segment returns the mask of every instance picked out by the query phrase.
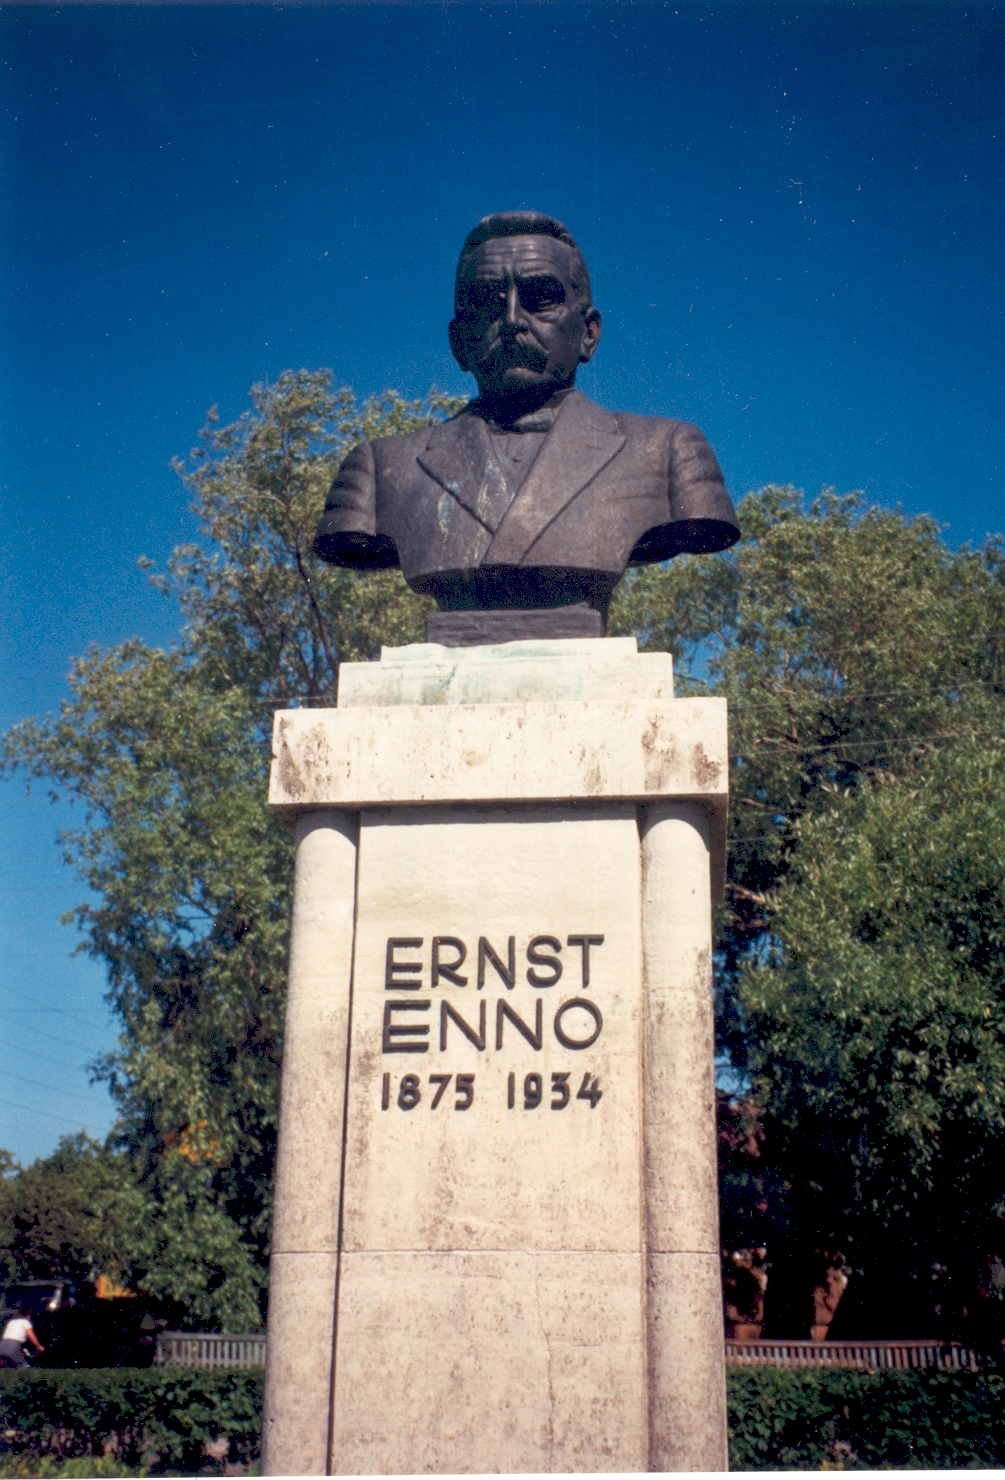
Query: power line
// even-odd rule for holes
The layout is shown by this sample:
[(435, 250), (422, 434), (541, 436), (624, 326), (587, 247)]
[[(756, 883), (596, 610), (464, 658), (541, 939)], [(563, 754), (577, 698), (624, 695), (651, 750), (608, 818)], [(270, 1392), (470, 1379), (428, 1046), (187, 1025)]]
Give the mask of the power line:
[(0, 1103), (26, 1112), (35, 1115), (40, 1115), (71, 1125), (79, 1127), (79, 1122), (52, 1112), (38, 1110), (4, 1098), (0, 1096)]
[(58, 1013), (84, 1021), (90, 1021), (82, 1016), (53, 1007), (10, 1007), (3, 1010), (9, 1015)]
[[(81, 1047), (87, 1048), (96, 1053), (103, 1053), (105, 1049), (90, 1045), (71, 1042), (32, 1025), (18, 1023), (19, 1027), (27, 1028), (27, 1030), (48, 1038), (61, 1044), (77, 1049)], [(0, 1016), (12, 1016), (6, 1009), (0, 1009)]]
[(16, 1056), (25, 1055), (36, 1059), (53, 1067), (59, 1067), (72, 1072), (82, 1072), (88, 1067), (83, 1064), (67, 1064), (62, 1061), (57, 1061), (48, 1053), (39, 1053), (19, 1044), (16, 1049)]
[[(836, 738), (828, 742), (810, 745), (796, 740), (765, 740), (760, 742), (760, 748), (776, 750), (783, 749), (793, 752), (830, 751), (842, 749), (924, 744), (937, 740), (950, 740), (980, 736), (1005, 740), (1005, 735), (995, 730), (968, 730), (963, 731), (922, 733), (904, 736), (879, 736), (856, 740)], [(735, 754), (733, 758), (751, 758), (751, 752)]]
[(72, 1010), (52, 1005), (45, 1004), (44, 999), (6, 985), (3, 990), (27, 1001), (42, 1004), (37, 1010), (52, 1012), (78, 1019), (85, 1022), (93, 1021), (89, 1016)]
[(78, 1093), (53, 1086), (41, 1081), (34, 1081), (19, 1075), (5, 1068), (2, 1075), (6, 1079), (13, 1078), (29, 1086), (43, 1089), (51, 1093), (72, 1097), (83, 1101), (93, 1107), (95, 1101), (90, 1097), (84, 1096)]
[[(993, 680), (973, 680), (975, 681), (930, 686), (917, 689), (898, 689), (886, 691), (857, 691), (845, 692), (838, 690), (825, 695), (815, 695), (810, 689), (797, 697), (803, 702), (830, 702), (898, 697), (919, 697), (960, 692), (966, 689), (985, 689), (997, 694)], [(753, 711), (770, 708), (786, 703), (795, 696), (779, 696), (773, 701), (766, 701), (757, 704), (729, 701), (731, 709)], [(727, 697), (719, 694), (710, 694), (709, 697)]]

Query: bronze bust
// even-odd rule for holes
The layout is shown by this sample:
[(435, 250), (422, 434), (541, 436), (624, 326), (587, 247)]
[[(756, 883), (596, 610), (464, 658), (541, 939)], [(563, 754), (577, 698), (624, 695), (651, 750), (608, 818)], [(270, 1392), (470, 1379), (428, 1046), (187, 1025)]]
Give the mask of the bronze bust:
[(585, 262), (571, 234), (560, 222), (536, 212), (509, 212), (485, 217), (466, 238), (458, 264), (450, 346), (460, 367), (474, 375), (480, 393), (461, 413), (442, 425), (357, 446), (346, 458), (332, 486), (313, 548), (329, 563), (358, 570), (399, 567), (412, 589), (434, 595), (440, 611), (428, 620), (427, 639), (457, 645), (529, 637), (602, 636), (610, 594), (628, 566), (728, 548), (740, 537), (736, 517), (715, 456), (699, 429), (675, 420), (604, 411), (575, 389), (577, 367), (592, 357), (602, 332)]

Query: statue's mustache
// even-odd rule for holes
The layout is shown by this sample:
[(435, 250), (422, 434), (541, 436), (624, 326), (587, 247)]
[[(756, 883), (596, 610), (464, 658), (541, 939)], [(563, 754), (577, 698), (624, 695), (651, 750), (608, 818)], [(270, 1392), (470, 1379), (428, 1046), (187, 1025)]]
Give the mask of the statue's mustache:
[(501, 359), (505, 361), (507, 365), (524, 367), (530, 370), (540, 372), (544, 370), (547, 364), (547, 353), (532, 341), (528, 342), (523, 337), (509, 334), (498, 334), (478, 361), (482, 365), (489, 366)]

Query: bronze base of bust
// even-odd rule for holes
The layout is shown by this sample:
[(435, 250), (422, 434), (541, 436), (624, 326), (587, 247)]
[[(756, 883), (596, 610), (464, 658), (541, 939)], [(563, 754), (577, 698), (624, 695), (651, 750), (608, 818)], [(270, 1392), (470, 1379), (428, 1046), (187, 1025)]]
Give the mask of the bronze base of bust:
[(444, 611), (433, 613), (426, 621), (426, 641), (450, 647), (462, 647), (497, 644), (520, 640), (599, 638), (605, 636), (605, 625), (602, 613), (583, 602), (567, 606), (526, 610), (512, 609)]

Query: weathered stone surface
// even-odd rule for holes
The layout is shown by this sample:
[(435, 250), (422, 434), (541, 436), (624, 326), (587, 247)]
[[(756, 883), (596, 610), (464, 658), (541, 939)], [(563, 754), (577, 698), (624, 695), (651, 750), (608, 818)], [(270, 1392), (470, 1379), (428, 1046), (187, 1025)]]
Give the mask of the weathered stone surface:
[(644, 1174), (648, 1260), (649, 1470), (726, 1470), (728, 1466), (725, 1396), (724, 1336), (719, 1265), (719, 1235), (710, 916), (705, 906), (710, 888), (709, 825), (701, 806), (685, 801), (663, 801), (640, 809), (644, 978)]
[[(298, 822), (293, 914), (284, 1034), (284, 1069), (281, 1088), (280, 1134), (271, 1247), (284, 1253), (334, 1251), (337, 1246), (341, 1149), (354, 917), (357, 820), (343, 813), (322, 811), (307, 814)], [(326, 1138), (319, 1143), (314, 1130), (318, 1124), (326, 1126)]]
[[(343, 665), (339, 709), (276, 712), (269, 804), (291, 818), (315, 807), (354, 809), (419, 803), (626, 799), (653, 800), (664, 796), (701, 798), (709, 810), (713, 901), (723, 896), (728, 780), (727, 708), (724, 699), (672, 699), (672, 664), (666, 655), (638, 655), (632, 638), (514, 644), (454, 651), (428, 644), (384, 650), (388, 664)], [(620, 692), (622, 698), (543, 698), (544, 693), (594, 695)], [(578, 645), (588, 652), (567, 654), (563, 650)], [(608, 658), (605, 642), (619, 650)]]
[(640, 819), (643, 889), (642, 910), (645, 969), (646, 1187), (649, 1250), (719, 1253), (711, 920), (704, 904), (709, 896), (710, 867), (707, 818), (692, 802), (665, 802), (644, 808)]
[[(637, 1149), (641, 1141), (639, 848), (634, 808), (625, 802), (593, 807), (408, 808), (367, 811), (361, 826), (343, 1247), (336, 1362), (334, 1469), (340, 1472), (480, 1472), (641, 1468), (645, 1453), (644, 1333), (641, 1294), (643, 1218)], [(587, 1049), (565, 1048), (554, 1035), (555, 1012), (578, 997), (596, 1008), (604, 1026)], [(395, 1041), (426, 1053), (381, 1054), (384, 1012), (389, 1000), (427, 1009), (396, 1014), (397, 1023), (430, 1024), (425, 1036)], [(529, 964), (526, 947), (542, 935), (563, 973), (553, 986), (532, 986), (527, 972), (550, 978), (556, 968)], [(395, 960), (421, 969), (402, 973), (392, 994), (385, 989), (388, 938), (423, 942), (394, 950)], [(432, 981), (433, 941), (440, 960), (457, 961), (461, 940), (468, 951), (456, 974), (467, 982)], [(508, 972), (512, 937), (515, 981), (511, 989), (488, 958), (479, 970), (479, 938), (490, 942)], [(574, 1007), (560, 1021), (567, 1036), (592, 1037), (596, 1020)], [(500, 1001), (536, 1033), (540, 1006), (540, 1048), (535, 1048), (505, 1014), (497, 1037)], [(461, 1016), (485, 1046), (479, 1049), (447, 1015), (445, 1050), (440, 1035), (445, 1003)], [(416, 1074), (421, 1100), (409, 1110), (398, 1104), (404, 1074)], [(401, 1395), (398, 1412), (375, 1420), (375, 1404), (390, 1389)], [(604, 938), (591, 946), (585, 987), (583, 949), (568, 940), (584, 933)], [(451, 1077), (436, 1110), (434, 1074)], [(472, 1105), (457, 1088), (460, 1074), (471, 1074)], [(576, 1099), (586, 1076), (602, 1097)]]
[(685, 1252), (649, 1254), (646, 1299), (648, 1339), (647, 1377), (649, 1398), (649, 1470), (653, 1472), (708, 1471), (727, 1472), (728, 1460), (724, 1344), (722, 1333), (722, 1286), (718, 1255)]
[(646, 1469), (646, 1398), (641, 1257), (637, 1254), (497, 1252), (425, 1253), (394, 1251), (343, 1255), (335, 1397), (335, 1437), (330, 1474), (432, 1474), (638, 1471)]
[[(344, 1249), (557, 1249), (638, 1251), (641, 1247), (641, 1192), (637, 1157), (624, 1154), (640, 1140), (641, 984), (638, 833), (632, 805), (611, 803), (595, 808), (415, 808), (367, 812), (361, 825), (343, 1245)], [(603, 1021), (596, 1043), (585, 1049), (568, 1049), (555, 1037), (554, 1020), (564, 1003), (587, 1000)], [(463, 986), (446, 979), (430, 985), (434, 939), (464, 942)], [(550, 979), (555, 968), (534, 967), (527, 959), (527, 945), (536, 937), (553, 937), (562, 974), (554, 986), (533, 986), (527, 971)], [(430, 1074), (472, 1074), (473, 1104), (459, 1112), (454, 1080), (434, 1111)], [(421, 963), (421, 971), (399, 973), (393, 991), (385, 987), (388, 939), (423, 941), (393, 952), (401, 963)], [(585, 1008), (571, 1008), (558, 1023), (567, 1037), (590, 1037), (596, 1025)], [(479, 972), (479, 939), (486, 939), (508, 969), (511, 938), (516, 983), (509, 989), (487, 955)], [(422, 1101), (406, 1113), (397, 1104), (403, 1074), (420, 1076)], [(604, 937), (589, 949), (589, 981), (583, 986), (583, 950), (567, 940), (583, 932)], [(524, 1080), (529, 1072), (542, 1076), (540, 1107), (525, 1110)], [(403, 1003), (390, 1014), (403, 1033), (382, 1053), (384, 1015), (389, 1002)], [(587, 1073), (599, 1082), (604, 1097), (596, 1104), (575, 1098)], [(568, 1074), (566, 1107), (553, 1111), (552, 1074)], [(541, 1047), (536, 1050), (509, 1017), (510, 1010), (534, 1033), (540, 1011)], [(478, 1049), (449, 1013), (457, 1013), (485, 1046)], [(453, 943), (437, 949), (446, 964), (461, 954)], [(388, 1074), (389, 1106), (382, 1110), (383, 1074)], [(510, 1074), (515, 1105), (508, 1108)]]
[(273, 1251), (270, 1257), (269, 1312), (261, 1468), (264, 1475), (324, 1475), (328, 1472), (330, 1400), (333, 1358), (333, 1322), (338, 1257), (336, 1253), (285, 1253)]
[(303, 816), (298, 823), (294, 895), (272, 1240), (265, 1410), (263, 1422), (263, 1473), (324, 1474), (327, 1458), (332, 1338), (334, 1322), (342, 1139), (352, 951), (357, 822), (344, 814), (320, 811)]
[(365, 706), (551, 702), (644, 697), (669, 701), (673, 696), (673, 663), (670, 653), (638, 654), (635, 638), (519, 641), (458, 651), (436, 643), (416, 644), (396, 649), (384, 648), (380, 663), (342, 664), (339, 674), (338, 709)]
[(298, 710), (277, 712), (270, 804), (279, 810), (296, 811), (311, 807), (346, 808), (447, 801), (521, 801), (675, 796), (724, 798), (727, 788), (726, 703), (719, 699), (626, 700), (425, 706), (389, 706), (377, 709)]

